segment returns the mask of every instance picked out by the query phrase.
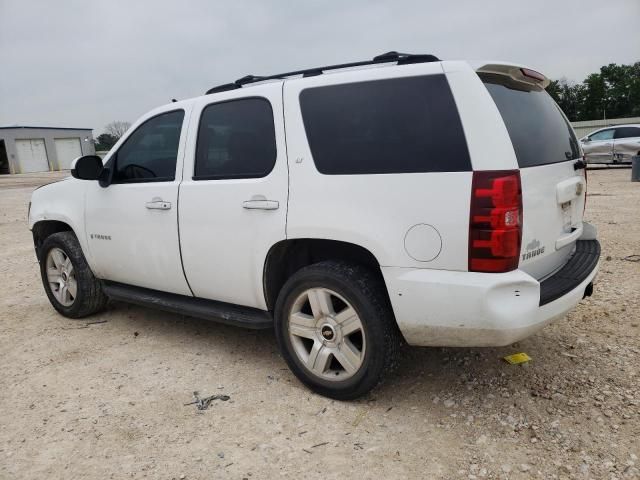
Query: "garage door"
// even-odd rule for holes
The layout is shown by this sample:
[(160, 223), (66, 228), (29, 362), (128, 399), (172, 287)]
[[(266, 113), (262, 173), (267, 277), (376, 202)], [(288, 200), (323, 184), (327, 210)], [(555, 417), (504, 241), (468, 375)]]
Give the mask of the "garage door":
[(17, 139), (15, 142), (20, 168), (20, 173), (48, 171), (50, 169), (47, 158), (44, 139)]
[(58, 167), (60, 170), (69, 169), (72, 160), (82, 155), (80, 140), (79, 138), (56, 138), (54, 140), (58, 163)]

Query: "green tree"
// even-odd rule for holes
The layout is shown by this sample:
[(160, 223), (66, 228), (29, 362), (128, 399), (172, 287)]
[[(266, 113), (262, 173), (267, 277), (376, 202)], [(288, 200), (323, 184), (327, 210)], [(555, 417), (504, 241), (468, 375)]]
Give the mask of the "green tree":
[(549, 93), (572, 121), (600, 119), (607, 118), (622, 118), (640, 116), (640, 61), (630, 65), (609, 64), (600, 68), (600, 72), (590, 74), (581, 84), (573, 84), (565, 79), (553, 80), (547, 88)]
[(99, 135), (96, 139), (95, 146), (96, 151), (107, 151), (111, 149), (118, 139), (114, 136), (107, 133)]
[(565, 77), (559, 80), (553, 80), (547, 88), (548, 93), (553, 97), (568, 118), (572, 120), (581, 116), (581, 110), (583, 101), (584, 89), (583, 85), (570, 83)]
[(607, 116), (606, 112), (608, 103), (607, 92), (607, 87), (605, 81), (599, 73), (592, 73), (583, 81), (584, 89), (584, 93), (583, 102), (579, 119), (584, 120), (601, 119)]

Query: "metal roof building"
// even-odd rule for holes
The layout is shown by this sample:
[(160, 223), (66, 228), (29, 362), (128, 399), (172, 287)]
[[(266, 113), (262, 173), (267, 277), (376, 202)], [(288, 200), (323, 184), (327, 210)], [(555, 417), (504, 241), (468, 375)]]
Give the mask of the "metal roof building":
[(69, 169), (71, 161), (79, 156), (95, 154), (92, 129), (88, 128), (64, 128), (29, 126), (9, 126), (0, 128), (0, 174), (37, 172)]

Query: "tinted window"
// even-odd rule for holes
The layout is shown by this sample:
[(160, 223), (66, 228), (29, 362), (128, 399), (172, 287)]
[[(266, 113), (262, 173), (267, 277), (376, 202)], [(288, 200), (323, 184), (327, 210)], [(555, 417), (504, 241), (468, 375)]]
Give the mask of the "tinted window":
[(422, 172), (467, 171), (471, 168), (466, 142), (454, 100), (444, 75), (431, 75), (318, 87), (303, 90), (299, 96), (306, 133), (316, 167), (322, 174), (376, 174)]
[(640, 128), (636, 127), (621, 127), (616, 129), (615, 138), (618, 139), (623, 138), (627, 138), (640, 137)]
[(119, 183), (155, 181), (171, 181), (175, 178), (176, 162), (180, 136), (185, 111), (180, 110), (159, 115), (150, 119), (137, 128), (127, 139), (117, 152), (115, 158), (114, 182)]
[(247, 98), (206, 106), (202, 113), (199, 128), (196, 152), (195, 179), (254, 178), (266, 176), (273, 168), (276, 158), (276, 147), (273, 115), (271, 105), (265, 98)]
[(521, 168), (555, 163), (580, 158), (580, 152), (577, 140), (569, 124), (552, 98), (544, 89), (514, 81), (508, 77), (501, 75), (482, 74), (480, 76), (498, 108), (506, 126), (516, 154), (519, 165)]
[(607, 129), (609, 130), (604, 130), (596, 133), (590, 136), (590, 140), (594, 141), (609, 140), (613, 138), (614, 134), (614, 129)]

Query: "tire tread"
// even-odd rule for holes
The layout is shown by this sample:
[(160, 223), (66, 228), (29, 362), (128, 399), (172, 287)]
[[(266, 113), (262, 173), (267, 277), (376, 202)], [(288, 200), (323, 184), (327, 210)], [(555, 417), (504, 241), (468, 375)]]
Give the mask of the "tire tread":
[[(77, 319), (91, 315), (104, 309), (108, 301), (108, 297), (103, 293), (101, 283), (93, 274), (84, 256), (80, 245), (74, 233), (70, 231), (63, 231), (51, 235), (45, 239), (40, 250), (41, 254), (40, 263), (43, 284), (48, 297), (52, 305), (58, 312), (67, 317)], [(73, 304), (67, 308), (59, 304), (51, 292), (46, 278), (46, 256), (49, 250), (54, 247), (61, 248), (71, 258), (76, 276), (79, 294)]]
[[(284, 285), (277, 300), (275, 315), (276, 335), (282, 354), (296, 376), (307, 386), (318, 393), (339, 400), (350, 400), (362, 396), (380, 384), (397, 367), (402, 345), (402, 337), (397, 326), (385, 286), (381, 278), (368, 268), (359, 264), (330, 260), (306, 266), (294, 273)], [(348, 388), (337, 388), (324, 386), (308, 379), (306, 374), (300, 375), (299, 368), (293, 360), (292, 355), (287, 349), (283, 336), (286, 332), (283, 324), (286, 320), (284, 309), (287, 299), (299, 284), (307, 279), (322, 277), (332, 279), (351, 285), (360, 297), (360, 301), (366, 304), (376, 313), (374, 317), (366, 320), (375, 323), (382, 329), (383, 345), (379, 352), (373, 354), (383, 356), (381, 364), (377, 362), (378, 367), (364, 375), (363, 380)]]

